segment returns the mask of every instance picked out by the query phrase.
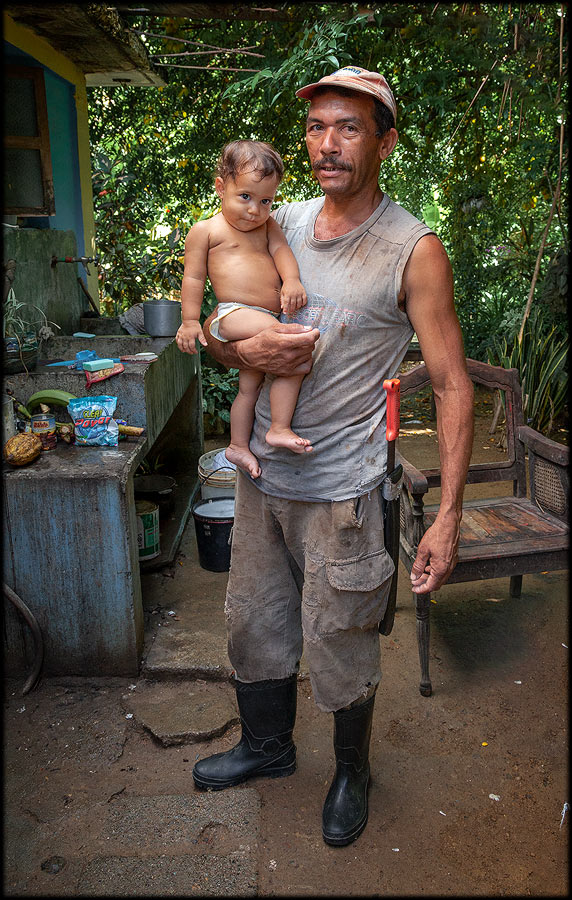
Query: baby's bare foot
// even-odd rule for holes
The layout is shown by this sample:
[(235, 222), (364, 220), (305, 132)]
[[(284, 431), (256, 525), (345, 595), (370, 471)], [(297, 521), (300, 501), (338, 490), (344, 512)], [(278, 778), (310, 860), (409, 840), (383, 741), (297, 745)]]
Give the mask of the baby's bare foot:
[(256, 457), (252, 454), (248, 448), (236, 447), (231, 444), (225, 451), (226, 458), (237, 466), (250, 474), (252, 478), (256, 478), (260, 476), (261, 470)]
[(309, 440), (302, 438), (297, 435), (290, 429), (277, 429), (272, 425), (266, 435), (266, 442), (272, 446), (279, 447), (283, 447), (297, 453), (311, 452), (313, 449)]

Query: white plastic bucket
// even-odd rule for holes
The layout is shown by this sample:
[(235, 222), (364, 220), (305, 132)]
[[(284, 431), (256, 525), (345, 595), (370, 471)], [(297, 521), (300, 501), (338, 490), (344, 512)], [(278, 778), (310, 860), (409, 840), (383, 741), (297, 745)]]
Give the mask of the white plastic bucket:
[(200, 457), (198, 465), (198, 473), (201, 484), (201, 497), (203, 500), (211, 498), (230, 497), (235, 497), (236, 471), (230, 468), (216, 467), (215, 469), (214, 461), (217, 454), (223, 453), (225, 448), (210, 451)]
[(139, 561), (144, 561), (155, 558), (160, 554), (159, 515), (159, 509), (157, 504), (147, 500), (142, 500), (135, 503), (137, 519), (137, 536), (139, 556)]

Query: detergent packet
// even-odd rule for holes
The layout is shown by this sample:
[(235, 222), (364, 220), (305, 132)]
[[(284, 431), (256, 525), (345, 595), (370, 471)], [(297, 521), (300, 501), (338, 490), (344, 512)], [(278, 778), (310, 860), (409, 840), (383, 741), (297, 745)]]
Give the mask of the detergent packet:
[(117, 397), (101, 395), (100, 396), (80, 397), (69, 401), (67, 409), (74, 423), (75, 440), (77, 445), (104, 446), (118, 446), (118, 425), (113, 416), (117, 403)]

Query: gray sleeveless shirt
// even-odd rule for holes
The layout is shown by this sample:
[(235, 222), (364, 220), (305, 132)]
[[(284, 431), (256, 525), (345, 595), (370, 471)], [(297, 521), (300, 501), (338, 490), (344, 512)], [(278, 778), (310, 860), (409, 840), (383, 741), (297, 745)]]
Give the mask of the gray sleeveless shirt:
[(252, 482), (267, 494), (288, 499), (311, 501), (343, 500), (359, 496), (375, 488), (384, 476), (386, 460), (384, 379), (395, 376), (414, 332), (407, 315), (397, 307), (404, 267), (417, 241), (431, 230), (384, 195), (378, 207), (362, 225), (340, 237), (323, 241), (314, 238), (314, 224), (325, 198), (284, 205), (274, 213), (297, 260), (309, 302), (292, 318), (281, 319), (319, 328), (321, 334), (314, 351), (312, 371), (303, 380), (292, 424), (293, 431), (312, 442), (314, 452), (301, 454), (269, 446), (264, 439), (270, 424), (269, 389), (272, 377), (267, 375), (258, 400), (250, 448), (260, 462), (261, 476)]

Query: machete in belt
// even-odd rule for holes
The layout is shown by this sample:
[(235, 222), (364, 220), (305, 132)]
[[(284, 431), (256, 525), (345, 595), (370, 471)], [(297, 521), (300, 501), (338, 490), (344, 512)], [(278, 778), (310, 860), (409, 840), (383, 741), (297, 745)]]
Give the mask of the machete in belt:
[(400, 415), (400, 382), (398, 378), (383, 381), (383, 388), (387, 391), (386, 407), (387, 474), (381, 484), (385, 548), (393, 560), (395, 568), (392, 578), (387, 606), (383, 618), (379, 624), (379, 632), (384, 635), (389, 635), (393, 627), (396, 603), (398, 576), (400, 523), (400, 498), (403, 475), (402, 464), (395, 465), (395, 443), (399, 433)]

